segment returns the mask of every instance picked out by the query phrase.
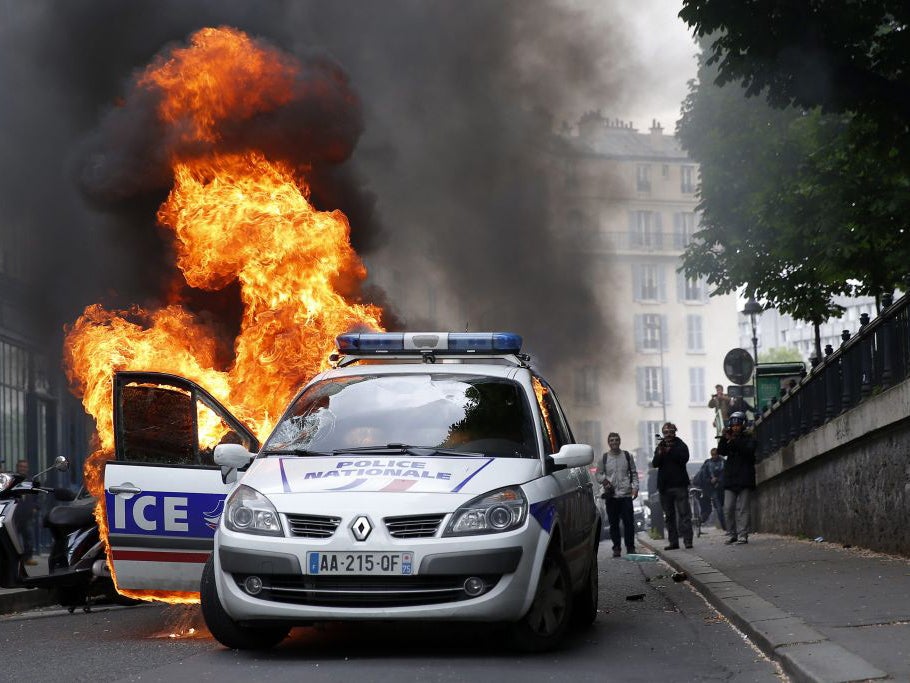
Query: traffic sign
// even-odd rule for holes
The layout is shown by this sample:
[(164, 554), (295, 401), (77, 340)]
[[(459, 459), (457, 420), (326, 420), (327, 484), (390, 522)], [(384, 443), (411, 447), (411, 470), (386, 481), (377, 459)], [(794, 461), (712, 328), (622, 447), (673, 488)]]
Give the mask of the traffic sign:
[(727, 353), (724, 359), (724, 371), (727, 377), (732, 383), (740, 385), (746, 384), (751, 377), (754, 369), (754, 360), (747, 350), (740, 348), (734, 348)]

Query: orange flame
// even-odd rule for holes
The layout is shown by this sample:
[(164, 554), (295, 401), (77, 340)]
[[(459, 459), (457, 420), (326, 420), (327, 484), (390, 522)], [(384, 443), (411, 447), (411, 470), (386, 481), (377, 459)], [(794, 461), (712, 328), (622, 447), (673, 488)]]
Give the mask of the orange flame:
[[(286, 164), (271, 162), (258, 150), (198, 153), (190, 158), (173, 158), (174, 187), (157, 214), (160, 225), (174, 232), (178, 266), (188, 286), (215, 291), (239, 280), (243, 314), (232, 366), (226, 370), (216, 369), (216, 344), (214, 332), (176, 302), (157, 310), (107, 311), (98, 304), (89, 306), (66, 331), (65, 364), (70, 384), (96, 422), (99, 445), (85, 466), (85, 480), (91, 492), (101, 500), (103, 463), (114, 451), (112, 403), (113, 374), (121, 369), (171, 372), (198, 382), (261, 437), (267, 434), (282, 409), (301, 383), (325, 366), (336, 335), (356, 327), (381, 330), (381, 308), (345, 299), (366, 278), (366, 270), (350, 244), (348, 219), (340, 212), (317, 211), (310, 203), (307, 183)], [(218, 143), (218, 123), (227, 119), (235, 124), (289, 102), (298, 67), (288, 56), (254, 42), (238, 30), (205, 28), (191, 37), (191, 47), (172, 51), (169, 59), (156, 61), (138, 80), (139, 86), (163, 92), (157, 118), (182, 142)], [(163, 594), (151, 591), (130, 596), (174, 602), (195, 602), (194, 594)], [(95, 513), (107, 541), (107, 523), (100, 503)], [(215, 424), (208, 438), (217, 439)]]

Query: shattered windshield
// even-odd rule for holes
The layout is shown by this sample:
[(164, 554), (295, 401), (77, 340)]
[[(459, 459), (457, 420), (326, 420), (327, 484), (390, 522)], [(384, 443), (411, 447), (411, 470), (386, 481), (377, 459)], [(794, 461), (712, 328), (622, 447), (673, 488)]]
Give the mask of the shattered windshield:
[(537, 458), (536, 439), (528, 402), (520, 385), (513, 381), (499, 378), (438, 373), (415, 375), (360, 375), (327, 379), (309, 388), (293, 404), (266, 444), (263, 451), (320, 455), (355, 449), (366, 449), (408, 446), (423, 449), (438, 449), (503, 457)]

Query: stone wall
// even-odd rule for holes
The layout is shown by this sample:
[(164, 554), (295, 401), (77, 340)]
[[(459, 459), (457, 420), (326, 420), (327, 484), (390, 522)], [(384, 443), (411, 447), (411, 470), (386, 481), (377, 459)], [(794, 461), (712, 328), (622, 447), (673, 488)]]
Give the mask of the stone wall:
[(910, 557), (910, 384), (908, 380), (873, 397), (766, 458), (757, 467), (758, 489), (753, 510), (753, 525), (756, 530), (811, 538), (822, 537), (827, 540)]

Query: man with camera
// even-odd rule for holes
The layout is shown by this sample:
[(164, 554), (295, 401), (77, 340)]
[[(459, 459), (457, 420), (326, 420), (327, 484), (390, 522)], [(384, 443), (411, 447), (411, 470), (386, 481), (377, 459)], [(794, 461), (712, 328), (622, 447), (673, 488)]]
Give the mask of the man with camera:
[(717, 453), (725, 459), (723, 480), (724, 484), (724, 516), (727, 523), (728, 538), (726, 544), (747, 544), (750, 530), (750, 503), (751, 491), (756, 488), (755, 464), (756, 444), (751, 435), (744, 431), (746, 418), (743, 412), (735, 412), (730, 415), (728, 428), (724, 430), (717, 447)]
[(688, 492), (690, 482), (686, 467), (689, 457), (688, 446), (676, 436), (677, 429), (673, 423), (667, 422), (662, 427), (662, 435), (655, 449), (652, 467), (657, 468), (657, 487), (664, 514), (669, 545), (664, 550), (679, 550), (679, 539), (681, 535), (686, 548), (692, 549), (693, 531)]
[(613, 558), (621, 556), (621, 544), (620, 523), (622, 526), (622, 535), (625, 542), (627, 554), (635, 554), (634, 535), (635, 531), (633, 501), (638, 496), (639, 484), (637, 469), (631, 456), (627, 451), (620, 449), (621, 438), (618, 433), (612, 432), (606, 437), (609, 449), (602, 457), (595, 472), (595, 478), (602, 486), (604, 501), (609, 524), (613, 553)]

